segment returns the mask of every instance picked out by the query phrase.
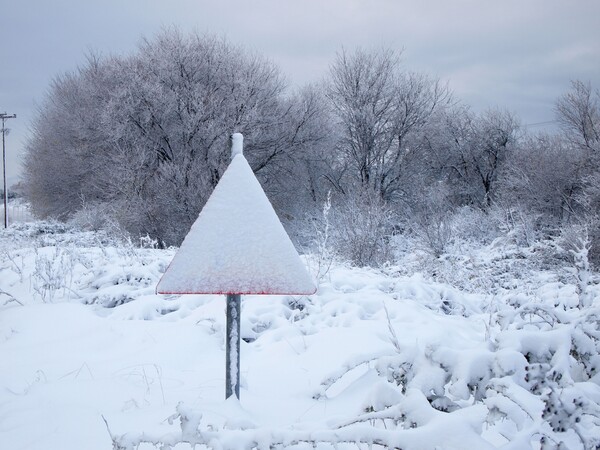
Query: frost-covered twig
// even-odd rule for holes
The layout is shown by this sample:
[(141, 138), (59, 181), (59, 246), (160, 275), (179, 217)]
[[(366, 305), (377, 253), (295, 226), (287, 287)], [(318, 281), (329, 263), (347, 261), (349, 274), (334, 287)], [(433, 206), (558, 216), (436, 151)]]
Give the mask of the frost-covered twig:
[(4, 303), (7, 304), (11, 302), (15, 302), (22, 306), (24, 306), (24, 304), (12, 295), (5, 291), (1, 289), (0, 290), (0, 295), (4, 295), (8, 297), (8, 300)]
[(337, 424), (337, 428), (342, 428), (350, 426), (359, 423), (366, 423), (370, 422), (374, 420), (390, 420), (398, 422), (404, 420), (404, 413), (398, 404), (379, 411), (371, 411), (360, 415), (355, 418), (341, 422)]
[(390, 341), (394, 346), (398, 352), (402, 352), (402, 349), (397, 336), (394, 328), (391, 322), (389, 312), (386, 305), (384, 300), (383, 305), (383, 307), (386, 317), (389, 333), (390, 331)]
[(591, 247), (591, 242), (589, 238), (587, 230), (585, 230), (584, 235), (579, 238), (574, 246), (570, 251), (573, 256), (579, 299), (579, 308), (583, 308), (591, 305), (592, 301), (589, 291), (589, 286), (591, 277), (591, 273), (588, 255)]
[[(102, 418), (104, 422), (108, 433), (114, 445), (115, 442), (115, 435), (111, 432), (107, 419), (103, 416), (105, 415), (101, 415), (101, 419)], [(114, 448), (116, 448), (115, 446)]]
[(330, 221), (331, 199), (331, 191), (329, 191), (326, 200), (323, 205), (322, 214), (322, 219), (318, 218), (313, 221), (314, 232), (315, 234), (314, 245), (316, 252), (316, 271), (315, 276), (319, 283), (324, 280), (333, 265), (334, 259), (334, 254), (331, 248), (330, 237), (330, 229), (331, 225)]
[(19, 265), (15, 260), (15, 259), (11, 253), (11, 252), (5, 250), (2, 253), (8, 260), (12, 264), (11, 269), (16, 273), (19, 275), (20, 282), (23, 282), (23, 268), (22, 266), (24, 265), (23, 256), (21, 256), (22, 261)]

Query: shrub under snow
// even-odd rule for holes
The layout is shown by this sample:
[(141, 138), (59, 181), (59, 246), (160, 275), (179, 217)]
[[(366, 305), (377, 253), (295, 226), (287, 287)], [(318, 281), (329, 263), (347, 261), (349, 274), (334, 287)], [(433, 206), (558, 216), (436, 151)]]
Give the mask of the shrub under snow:
[(545, 254), (560, 251), (548, 245), (521, 249), (509, 240), (497, 240), (482, 250), (453, 246), (454, 252), (435, 259), (428, 253), (408, 252), (400, 256), (400, 264), (379, 270), (350, 268), (336, 263), (323, 275), (318, 294), (310, 297), (244, 296), (242, 314), (241, 401), (224, 401), (224, 299), (219, 296), (162, 297), (154, 294), (155, 285), (174, 252), (119, 243), (101, 234), (77, 232), (57, 225), (36, 223), (9, 229), (0, 235), (0, 386), (1, 442), (9, 448), (114, 449), (157, 448), (299, 448), (506, 449), (595, 449), (600, 445), (600, 293), (597, 274), (585, 268), (585, 254), (577, 253), (572, 271), (565, 258), (542, 270)]

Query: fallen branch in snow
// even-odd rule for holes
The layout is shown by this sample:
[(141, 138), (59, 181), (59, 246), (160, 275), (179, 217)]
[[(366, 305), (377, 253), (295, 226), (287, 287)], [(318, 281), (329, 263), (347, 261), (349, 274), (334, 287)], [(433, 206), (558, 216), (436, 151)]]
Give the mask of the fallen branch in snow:
[(265, 429), (231, 430), (225, 429), (213, 431), (209, 430), (197, 431), (191, 434), (177, 433), (155, 435), (146, 432), (139, 434), (128, 434), (121, 436), (111, 436), (113, 441), (113, 450), (132, 450), (144, 443), (153, 444), (164, 450), (170, 449), (180, 444), (187, 444), (194, 448), (202, 445), (212, 449), (243, 448), (285, 448), (301, 444), (307, 444), (315, 446), (321, 444), (329, 444), (335, 448), (340, 444), (362, 444), (370, 446), (376, 445), (389, 449), (415, 448), (415, 442), (423, 441), (424, 433), (421, 429), (421, 436), (417, 436), (414, 429), (410, 430), (389, 430), (378, 428), (363, 424), (356, 424), (342, 429), (332, 430), (307, 430)]
[(373, 429), (369, 432), (372, 437), (360, 437), (353, 434), (347, 434), (331, 431), (305, 432), (264, 430), (258, 429), (256, 430), (227, 430), (199, 432), (193, 436), (182, 438), (180, 434), (175, 433), (167, 435), (155, 436), (149, 433), (143, 433), (139, 436), (131, 437), (127, 435), (113, 438), (113, 450), (132, 450), (143, 444), (152, 444), (163, 450), (167, 450), (181, 444), (187, 444), (194, 448), (199, 445), (214, 449), (243, 448), (285, 448), (301, 444), (308, 444), (314, 446), (321, 444), (331, 444), (335, 449), (338, 444), (375, 445), (390, 449), (402, 449), (401, 442), (392, 431)]
[[(205, 446), (212, 449), (230, 449), (234, 448), (247, 449), (287, 448), (301, 444), (317, 445), (326, 444), (336, 448), (341, 444), (379, 446), (389, 449), (423, 449), (423, 443), (427, 443), (427, 448), (437, 448), (444, 445), (456, 448), (464, 444), (465, 448), (474, 448), (485, 450), (494, 448), (479, 435), (478, 425), (486, 410), (483, 406), (472, 407), (453, 413), (444, 413), (431, 409), (427, 400), (418, 390), (412, 390), (398, 405), (379, 411), (362, 414), (357, 418), (334, 424), (328, 429), (303, 429), (301, 425), (296, 424), (294, 428), (274, 428), (256, 427), (252, 424), (234, 422), (217, 428), (212, 425), (202, 425), (203, 414), (180, 403), (176, 408), (176, 413), (168, 418), (169, 425), (178, 419), (180, 423), (180, 431), (170, 433), (154, 432), (128, 433), (117, 437), (109, 431), (113, 444), (113, 450), (136, 450), (140, 444), (152, 444), (163, 450), (168, 450), (180, 444), (187, 444), (194, 448), (198, 446)], [(375, 419), (390, 420), (393, 427), (387, 429), (384, 421), (383, 428), (374, 426)]]
[(1, 254), (2, 254), (2, 256), (6, 258), (13, 265), (9, 268), (12, 270), (17, 274), (19, 275), (19, 278), (22, 283), (24, 277), (23, 274), (24, 259), (22, 255), (21, 256), (21, 260), (22, 258), (21, 264), (17, 263), (17, 262), (11, 252), (7, 251), (8, 250), (3, 250)]
[(3, 295), (8, 297), (8, 300), (3, 304), (5, 305), (12, 302), (15, 302), (22, 306), (24, 306), (24, 304), (12, 295), (1, 289), (0, 290), (0, 295)]
[[(342, 422), (337, 425), (340, 428), (363, 423), (371, 423), (375, 420), (390, 420), (398, 424), (405, 421), (406, 417), (404, 412), (398, 404), (380, 411), (371, 411), (360, 415), (353, 419)], [(406, 428), (413, 428), (410, 426)]]
[(358, 358), (354, 361), (348, 363), (332, 374), (322, 382), (320, 391), (313, 395), (313, 399), (319, 399), (327, 396), (327, 391), (337, 382), (349, 372), (364, 364), (368, 365), (372, 362), (377, 361), (383, 357), (390, 356), (388, 352), (380, 354), (370, 355), (364, 358)]
[(115, 439), (115, 435), (111, 432), (107, 419), (103, 416), (105, 415), (101, 415), (101, 419), (102, 418), (104, 422), (110, 437), (113, 442), (113, 446), (114, 445)]

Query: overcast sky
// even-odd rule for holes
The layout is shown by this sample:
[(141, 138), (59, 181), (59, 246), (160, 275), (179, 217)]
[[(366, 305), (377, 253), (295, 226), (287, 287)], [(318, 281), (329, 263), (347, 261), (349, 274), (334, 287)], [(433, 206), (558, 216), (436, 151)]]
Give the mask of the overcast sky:
[(587, 80), (600, 89), (600, 0), (458, 0), (193, 0), (1, 0), (0, 15), (1, 42), (0, 47), (0, 111), (19, 116), (6, 122), (11, 131), (7, 139), (9, 185), (18, 180), (21, 151), (25, 144), (36, 104), (41, 102), (52, 77), (74, 69), (84, 61), (86, 52), (93, 50), (105, 54), (133, 53), (142, 36), (151, 37), (163, 27), (175, 25), (182, 29), (225, 35), (233, 44), (241, 44), (266, 56), (279, 65), (292, 86), (322, 79), (339, 49), (389, 47), (404, 50), (403, 61), (407, 69), (423, 71), (448, 81), (458, 98), (478, 111), (491, 107), (505, 108), (519, 115), (523, 124), (532, 124), (554, 120), (553, 105), (556, 98), (567, 90), (571, 79)]

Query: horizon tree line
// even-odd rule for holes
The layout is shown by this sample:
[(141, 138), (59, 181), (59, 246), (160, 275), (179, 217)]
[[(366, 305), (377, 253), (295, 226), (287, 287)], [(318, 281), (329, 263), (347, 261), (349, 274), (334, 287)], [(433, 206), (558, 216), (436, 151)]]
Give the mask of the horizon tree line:
[(556, 100), (555, 113), (560, 129), (553, 133), (530, 133), (514, 113), (494, 108), (476, 114), (453, 94), (447, 83), (425, 73), (407, 70), (394, 49), (339, 51), (324, 82), (290, 91), (279, 68), (267, 59), (217, 37), (168, 29), (151, 39), (144, 39), (135, 53), (125, 56), (90, 56), (78, 70), (55, 77), (35, 117), (24, 157), (24, 180), (26, 195), (37, 217), (76, 220), (98, 228), (109, 220), (136, 237), (148, 235), (164, 245), (179, 245), (226, 168), (229, 158), (228, 137), (233, 131), (245, 134), (245, 155), (294, 241), (309, 250), (316, 240), (315, 227), (323, 226), (323, 205), (330, 205), (326, 219), (331, 230), (331, 244), (339, 255), (357, 265), (378, 265), (390, 260), (393, 237), (406, 234), (416, 235), (438, 257), (455, 237), (488, 241), (501, 232), (510, 232), (525, 242), (559, 235), (571, 226), (587, 230), (593, 262), (600, 263), (600, 92), (589, 83), (573, 80), (570, 90)]

